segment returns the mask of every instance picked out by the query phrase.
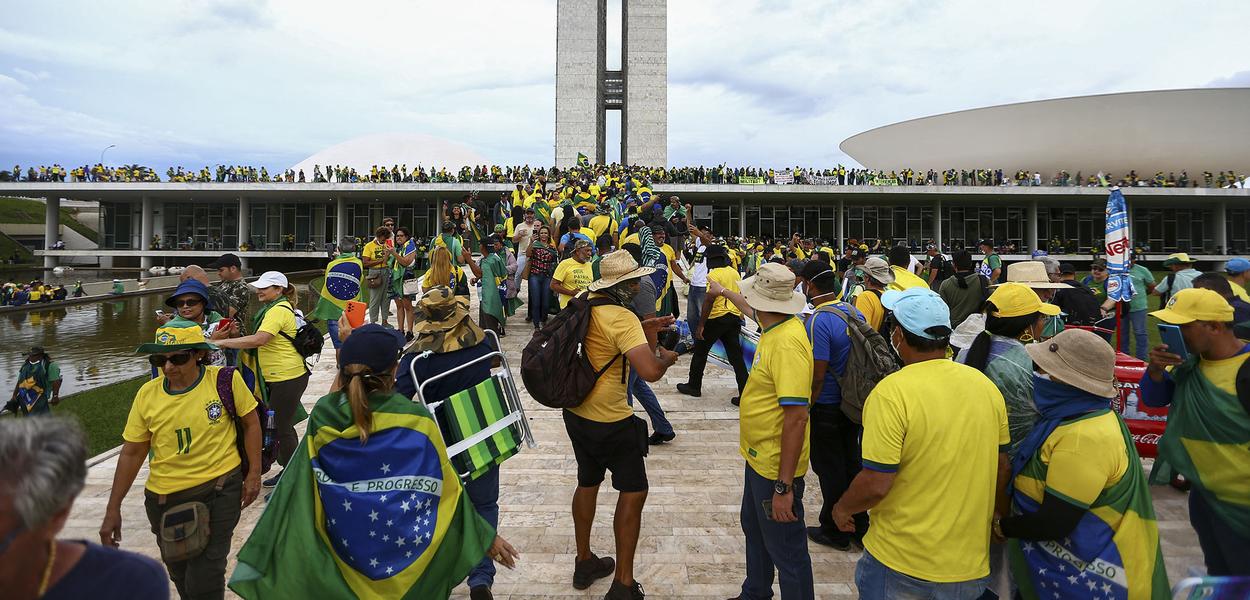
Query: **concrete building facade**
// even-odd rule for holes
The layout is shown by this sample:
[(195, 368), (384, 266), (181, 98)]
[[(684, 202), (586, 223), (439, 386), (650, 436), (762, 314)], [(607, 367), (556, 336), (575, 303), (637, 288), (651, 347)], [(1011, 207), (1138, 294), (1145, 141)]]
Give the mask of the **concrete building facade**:
[(555, 165), (565, 167), (575, 164), (579, 153), (584, 154), (595, 164), (604, 164), (606, 155), (606, 111), (615, 110), (621, 112), (621, 163), (627, 164), (667, 166), (667, 0), (622, 0), (621, 71), (607, 70), (607, 0), (558, 0), (557, 7)]

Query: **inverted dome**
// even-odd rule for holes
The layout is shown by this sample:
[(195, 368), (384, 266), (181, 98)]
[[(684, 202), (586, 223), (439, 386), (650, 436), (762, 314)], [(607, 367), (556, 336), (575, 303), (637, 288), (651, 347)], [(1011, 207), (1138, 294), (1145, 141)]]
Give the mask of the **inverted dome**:
[(410, 170), (421, 164), (427, 171), (432, 167), (445, 167), (449, 170), (458, 170), (461, 166), (489, 164), (488, 160), (462, 144), (425, 134), (411, 133), (380, 133), (358, 137), (327, 148), (301, 161), (291, 168), (297, 172), (302, 169), (310, 179), (315, 166), (338, 165), (354, 167), (361, 174), (368, 173), (372, 165), (391, 167), (393, 165), (406, 165)]

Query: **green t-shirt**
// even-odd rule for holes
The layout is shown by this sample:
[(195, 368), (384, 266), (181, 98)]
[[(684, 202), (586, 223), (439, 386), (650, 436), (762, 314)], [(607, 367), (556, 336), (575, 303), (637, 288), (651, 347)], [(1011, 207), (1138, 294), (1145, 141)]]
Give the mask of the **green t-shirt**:
[(1130, 302), (1129, 308), (1130, 312), (1134, 312), (1143, 311), (1147, 309), (1149, 286), (1154, 285), (1155, 281), (1154, 277), (1150, 270), (1144, 266), (1139, 264), (1134, 264), (1129, 271), (1129, 276), (1132, 281), (1135, 292), (1133, 297)]

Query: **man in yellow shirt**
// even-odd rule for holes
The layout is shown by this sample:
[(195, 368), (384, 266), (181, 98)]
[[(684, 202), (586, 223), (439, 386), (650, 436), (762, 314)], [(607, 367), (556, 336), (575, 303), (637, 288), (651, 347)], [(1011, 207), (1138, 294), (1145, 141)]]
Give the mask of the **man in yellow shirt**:
[(864, 541), (865, 550), (856, 570), (856, 583), (861, 599), (885, 600), (904, 585), (918, 597), (979, 598), (988, 583), (990, 527), (995, 514), (1005, 514), (1004, 486), (1010, 473), (1006, 450), (1010, 440), (1004, 399), (995, 385), (978, 370), (946, 359), (950, 335), (949, 310), (941, 297), (926, 287), (886, 292), (881, 301), (892, 313), (891, 343), (897, 350), (905, 367), (881, 380), (866, 401), (863, 414), (862, 469), (832, 510), (834, 520), (842, 531), (854, 531), (853, 515), (868, 510), (872, 522)]
[(909, 269), (909, 265), (913, 259), (907, 249), (901, 246), (894, 246), (888, 253), (890, 267), (895, 279), (885, 289), (900, 291), (917, 287), (929, 287), (927, 282)]
[(881, 298), (888, 285), (893, 283), (895, 274), (884, 260), (877, 257), (872, 257), (865, 260), (858, 270), (862, 274), (861, 283), (863, 290), (854, 295), (853, 301), (856, 308), (864, 315), (866, 322), (876, 330), (881, 331), (886, 311), (882, 303)]
[(740, 520), (746, 543), (746, 574), (739, 599), (771, 599), (774, 568), (778, 572), (783, 599), (814, 599), (813, 575), (804, 526), (802, 497), (809, 456), (809, 432), (808, 421), (813, 363), (812, 347), (801, 322), (795, 315), (807, 305), (804, 296), (795, 290), (795, 276), (784, 266), (768, 262), (760, 267), (756, 275), (740, 283), (742, 294), (727, 289), (709, 276), (708, 296), (729, 299), (743, 314), (751, 314), (761, 327), (761, 337), (756, 350), (753, 369), (740, 398), (740, 453), (746, 462)]
[(1232, 288), (1234, 295), (1244, 301), (1250, 302), (1250, 293), (1247, 292), (1247, 285), (1250, 284), (1250, 260), (1243, 258), (1232, 258), (1225, 265), (1225, 270)]
[[(678, 392), (695, 397), (701, 396), (701, 385), (707, 358), (713, 344), (719, 340), (724, 346), (727, 357), (734, 371), (738, 393), (741, 394), (746, 384), (748, 376), (739, 336), (742, 324), (742, 312), (724, 296), (713, 298), (707, 295), (700, 306), (696, 329), (692, 332), (695, 340), (687, 382), (677, 384)], [(729, 265), (728, 254), (723, 245), (715, 244), (706, 247), (704, 259), (707, 263), (707, 282), (715, 281), (725, 289), (734, 292), (740, 292), (738, 272)]]
[(558, 296), (559, 305), (561, 309), (567, 306), (569, 299), (587, 289), (593, 280), (593, 268), (590, 261), (592, 250), (589, 242), (583, 239), (576, 239), (571, 257), (563, 260), (557, 266), (552, 276), (551, 288)]
[[(580, 405), (562, 411), (564, 423), (572, 445), (577, 465), (577, 487), (573, 495), (572, 512), (577, 553), (573, 578), (575, 589), (587, 589), (595, 580), (616, 573), (606, 598), (641, 598), (643, 592), (633, 577), (633, 564), (648, 486), (644, 460), (648, 447), (646, 422), (635, 416), (626, 396), (627, 375), (631, 366), (641, 380), (657, 382), (677, 359), (676, 353), (661, 348), (657, 356), (647, 341), (647, 328), (653, 332), (672, 323), (672, 319), (649, 319), (644, 325), (629, 308), (639, 289), (639, 279), (653, 272), (652, 268), (639, 266), (627, 250), (607, 254), (600, 265), (602, 277), (590, 285), (591, 317), (584, 344), (590, 365), (602, 373), (589, 394)], [(612, 519), (618, 558), (596, 556), (590, 549), (590, 534), (595, 515), (598, 491), (607, 471), (612, 472), (612, 487), (620, 492)]]

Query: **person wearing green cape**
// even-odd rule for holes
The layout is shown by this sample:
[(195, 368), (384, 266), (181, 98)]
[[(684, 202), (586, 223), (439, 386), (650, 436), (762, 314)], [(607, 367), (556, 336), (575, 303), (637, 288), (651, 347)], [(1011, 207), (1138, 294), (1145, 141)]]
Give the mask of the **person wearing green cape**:
[(1119, 394), (1114, 384), (1116, 353), (1101, 337), (1087, 330), (1066, 330), (1047, 341), (1024, 346), (1033, 366), (1032, 400), (1040, 416), (1012, 456), (1012, 477), (1009, 489), (1013, 515), (994, 520), (993, 531), (996, 542), (1007, 537), (1009, 561), (1018, 596), (1027, 600), (1100, 596), (1137, 599), (1171, 598), (1150, 491), (1132, 438), (1119, 414), (1111, 409), (1111, 401)]
[(1167, 424), (1150, 477), (1152, 483), (1169, 483), (1180, 473), (1192, 487), (1189, 496), (1190, 522), (1197, 534), (1209, 576), (1250, 576), (1250, 486), (1250, 411), (1250, 346), (1235, 336), (1232, 308), (1219, 293), (1203, 288), (1188, 288), (1174, 293), (1164, 309), (1149, 314), (1164, 322), (1180, 326), (1185, 348), (1173, 348), (1163, 345), (1151, 349), (1147, 375), (1141, 381), (1141, 402), (1153, 407), (1170, 406)]
[(498, 236), (490, 236), (483, 242), (482, 251), (483, 256), (479, 264), (469, 263), (470, 268), (481, 283), (479, 303), (479, 324), (482, 328), (493, 330), (501, 336), (506, 335), (505, 330), (506, 318), (514, 314), (521, 303), (517, 298), (507, 298), (506, 288), (510, 275), (502, 239)]

